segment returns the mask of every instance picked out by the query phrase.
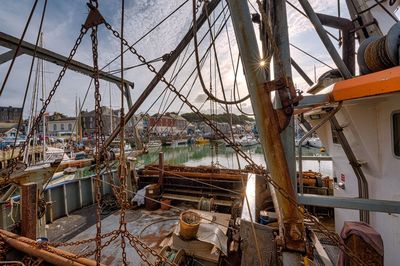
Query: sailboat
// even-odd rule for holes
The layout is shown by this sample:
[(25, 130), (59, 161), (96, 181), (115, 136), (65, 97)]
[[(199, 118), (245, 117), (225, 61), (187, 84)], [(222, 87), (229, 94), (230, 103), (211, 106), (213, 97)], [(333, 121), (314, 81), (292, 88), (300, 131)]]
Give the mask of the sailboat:
[(255, 137), (251, 134), (245, 134), (241, 139), (240, 137), (239, 144), (243, 147), (253, 146), (258, 144), (260, 144), (259, 143)]
[[(219, 204), (229, 210), (222, 226), (218, 219), (223, 214), (211, 211), (214, 199), (206, 199), (184, 194), (174, 198), (162, 191), (167, 174), (173, 169), (165, 168), (161, 153), (158, 167), (147, 171), (153, 176), (143, 175), (146, 183), (152, 177), (158, 183), (142, 190), (143, 194), (154, 203), (163, 195), (188, 202), (198, 202), (198, 209), (204, 208), (206, 215), (182, 215), (178, 217), (180, 226), (175, 228), (197, 228), (191, 242), (187, 242), (173, 231), (170, 241), (179, 241), (181, 250), (190, 249), (186, 254), (208, 259), (213, 256), (214, 266), (224, 260), (240, 258), (242, 265), (282, 265), (336, 264), (323, 246), (334, 246), (342, 253), (339, 265), (397, 265), (400, 260), (400, 244), (398, 231), (400, 227), (399, 180), (400, 163), (400, 85), (399, 47), (400, 25), (395, 14), (399, 1), (376, 1), (358, 0), (346, 1), (352, 19), (317, 14), (306, 0), (298, 1), (329, 53), (338, 69), (323, 76), (316, 86), (290, 56), (288, 27), (285, 1), (259, 1), (259, 13), (251, 16), (248, 1), (228, 0), (229, 9), (255, 117), (261, 146), (268, 165), (268, 170), (258, 167), (252, 158), (234, 145), (233, 150), (249, 163), (250, 172), (236, 176), (234, 183), (242, 186), (235, 194), (241, 197), (238, 204), (220, 200)], [(309, 125), (304, 137), (312, 136), (316, 132), (333, 159), (335, 183), (334, 195), (306, 195), (303, 191), (301, 152), (299, 156), (299, 188), (297, 183), (293, 125), (294, 114), (303, 116)], [(229, 172), (222, 175), (215, 168), (195, 175), (183, 166), (169, 185), (181, 185), (174, 192), (197, 194), (208, 188), (204, 195), (225, 196), (231, 190), (225, 185), (218, 195), (213, 193), (219, 186), (205, 182), (214, 182), (219, 173), (219, 183), (226, 184), (232, 177)], [(133, 54), (155, 74), (155, 85), (160, 80), (214, 130), (216, 134), (231, 142), (222, 132), (164, 77), (169, 67), (154, 68), (136, 49)], [(308, 206), (333, 207), (335, 215), (334, 233), (321, 224), (321, 220), (311, 214)], [(161, 255), (135, 237), (131, 237), (135, 249), (137, 243), (157, 261), (175, 260), (178, 251), (168, 246)], [(290, 63), (294, 66), (309, 85), (308, 95), (301, 95), (296, 91), (291, 78)], [(201, 238), (200, 225), (210, 228), (212, 237), (210, 250), (204, 255), (201, 248), (189, 248)], [(343, 56), (339, 55), (323, 25), (341, 29)], [(117, 225), (118, 236), (126, 234), (125, 205), (121, 204), (120, 221), (103, 224)], [(197, 49), (196, 11), (201, 10), (193, 1), (193, 23), (185, 40), (193, 38)], [(26, 252), (42, 252), (42, 244), (26, 246), (29, 241), (19, 242), (16, 236), (9, 242), (21, 244)], [(94, 185), (100, 193), (99, 179), (94, 183), (90, 180), (86, 187), (91, 193), (77, 197), (82, 201), (83, 197), (95, 200)], [(261, 24), (260, 33), (263, 46), (263, 57), (258, 54), (258, 40), (255, 35), (253, 22)], [(104, 23), (103, 19), (93, 20), (101, 12), (91, 3), (88, 24), (97, 23)], [(209, 18), (207, 8), (220, 1), (201, 1), (203, 22)], [(361, 44), (357, 52), (360, 74), (355, 72), (355, 34)], [(99, 218), (92, 230), (97, 232), (95, 240), (101, 239), (101, 224)], [(125, 181), (125, 157), (121, 156), (120, 180)], [(269, 72), (270, 53), (274, 53), (274, 77)], [(188, 43), (171, 52), (168, 58), (176, 58)], [(120, 150), (124, 154), (124, 125), (121, 125)], [(200, 189), (190, 190), (198, 179), (203, 179)], [(244, 143), (254, 143), (253, 136), (245, 136)], [(64, 205), (61, 209), (67, 209), (69, 199), (63, 194)], [(180, 184), (183, 173), (190, 183), (185, 185)], [(138, 98), (143, 102), (153, 87)], [(143, 217), (156, 217), (148, 209)], [(97, 251), (102, 250), (101, 241), (96, 241)], [(101, 259), (101, 254), (96, 254), (97, 265)], [(43, 261), (52, 255), (46, 251)], [(6, 233), (0, 231), (2, 237), (8, 240)], [(81, 182), (74, 191), (81, 191)], [(115, 29), (112, 35), (121, 37)], [(280, 96), (272, 99), (271, 92)], [(199, 75), (201, 65), (196, 61)], [(341, 74), (339, 78), (331, 78), (337, 73)], [(93, 39), (93, 46), (97, 46), (97, 40)], [(76, 257), (68, 255), (66, 261)], [(136, 112), (134, 107), (127, 114)], [(110, 219), (119, 216), (111, 214)], [(159, 232), (160, 226), (154, 226)], [(85, 260), (86, 264), (95, 264)], [(173, 63), (167, 59), (169, 66)], [(121, 192), (126, 193), (123, 186)]]

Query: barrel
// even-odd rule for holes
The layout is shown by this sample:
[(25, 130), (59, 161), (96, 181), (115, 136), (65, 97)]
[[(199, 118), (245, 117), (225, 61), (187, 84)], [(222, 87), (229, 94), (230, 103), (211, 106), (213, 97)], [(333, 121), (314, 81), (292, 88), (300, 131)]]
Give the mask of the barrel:
[(190, 240), (196, 238), (197, 233), (199, 228), (201, 218), (200, 215), (194, 212), (190, 211), (186, 211), (181, 213), (180, 218), (180, 228), (179, 235), (185, 240)]
[(151, 184), (146, 188), (145, 199), (145, 206), (146, 210), (152, 211), (156, 210), (160, 208), (160, 204), (161, 192), (160, 185), (158, 184)]

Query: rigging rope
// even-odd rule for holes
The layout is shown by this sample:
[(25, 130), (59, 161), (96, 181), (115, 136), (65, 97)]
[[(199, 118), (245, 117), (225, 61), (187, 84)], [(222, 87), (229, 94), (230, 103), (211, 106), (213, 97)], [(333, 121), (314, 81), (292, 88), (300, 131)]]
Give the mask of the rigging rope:
[[(28, 78), (26, 86), (21, 109), (24, 110), (26, 102), (26, 100), (29, 88), (33, 70), (34, 64), (35, 58), (36, 60), (37, 49), (44, 20), (46, 10), (47, 6), (47, 0), (45, 0), (43, 7), (43, 9), (40, 22), (35, 44), (29, 72)], [(14, 143), (11, 155), (11, 158), (13, 158), (16, 145), (17, 139), (19, 135), (19, 131), (21, 127), (23, 119), (23, 111), (22, 111), (19, 118), (18, 122), (17, 131), (15, 136)]]
[[(263, 175), (267, 182), (271, 184), (281, 195), (287, 199), (289, 203), (294, 205), (297, 211), (315, 223), (321, 230), (325, 235), (335, 242), (337, 246), (356, 261), (362, 265), (366, 265), (357, 256), (353, 254), (349, 248), (339, 241), (339, 238), (336, 234), (332, 233), (323, 225), (298, 204), (296, 200), (291, 197), (289, 193), (285, 192), (287, 191), (281, 187), (268, 175)], [(179, 93), (175, 87), (167, 81), (165, 77), (161, 75), (159, 80), (167, 85), (169, 89), (178, 95), (179, 99), (185, 103), (189, 108), (201, 118), (224, 139), (227, 143), (231, 144), (233, 149), (250, 164), (254, 165), (255, 169), (262, 170), (253, 160), (236, 145), (225, 136), (209, 119), (199, 112), (198, 108), (191, 104), (185, 96)], [(124, 39), (124, 45), (130, 47), (131, 53), (138, 57), (139, 60), (144, 63), (147, 63), (146, 59), (141, 55), (137, 51), (134, 47), (130, 46), (128, 42)], [(107, 29), (113, 32), (114, 36), (120, 38), (119, 32), (115, 31), (109, 23), (105, 22)], [(151, 64), (147, 64), (148, 69), (155, 74), (159, 75), (155, 68)]]
[[(262, 170), (239, 148), (226, 137), (212, 122), (199, 112), (199, 109), (189, 102), (187, 98), (178, 91), (173, 84), (169, 83), (163, 76), (160, 76), (160, 80), (168, 86), (166, 87), (176, 94), (182, 102), (189, 106), (189, 108), (205, 121), (212, 129), (226, 141), (231, 144), (235, 151), (240, 154), (243, 158), (258, 169)], [(308, 212), (300, 207), (293, 198), (268, 175), (264, 175), (267, 181), (281, 193), (284, 197), (288, 199), (290, 203), (296, 206), (296, 210), (303, 213), (317, 225), (324, 229), (327, 236), (334, 240), (337, 245), (359, 263), (364, 265), (365, 264), (361, 261), (340, 243), (337, 236), (332, 234), (328, 233), (326, 228), (313, 218), (309, 216)], [(35, 124), (38, 124), (53, 96), (74, 54), (87, 30), (82, 26), (80, 34), (72, 50), (68, 59), (65, 63), (63, 68), (55, 84), (43, 106), (38, 117), (35, 121)], [(101, 99), (99, 92), (97, 58), (97, 26), (92, 26), (92, 43), (94, 67), (94, 77), (96, 92), (96, 103), (100, 103)], [(127, 41), (104, 20), (107, 29), (111, 30), (116, 37), (121, 39), (122, 44), (129, 47), (128, 49), (143, 63), (145, 63), (150, 71), (158, 75), (157, 71), (152, 65), (148, 63), (144, 57), (139, 54), (133, 47), (129, 45)], [(137, 243), (135, 237), (128, 232), (124, 232), (131, 244), (136, 248), (136, 244), (140, 245), (152, 254), (161, 259), (160, 255), (150, 248), (144, 246), (141, 242)], [(102, 234), (96, 236), (96, 261), (99, 257), (97, 253), (105, 246), (112, 242), (108, 241), (103, 245), (101, 245), (101, 240)], [(100, 146), (100, 138), (97, 136), (96, 146)], [(122, 232), (118, 229), (112, 239), (117, 236)], [(101, 122), (99, 119), (97, 129), (101, 131)], [(92, 2), (97, 8), (97, 1), (91, 1)], [(101, 111), (97, 113), (97, 117), (101, 117)], [(98, 239), (100, 237), (100, 246), (97, 245)], [(96, 156), (99, 157), (99, 150), (98, 148)], [(32, 135), (32, 131), (30, 131), (30, 138)], [(140, 255), (140, 251), (138, 248), (137, 251)], [(97, 174), (96, 179), (99, 177)], [(144, 258), (147, 263), (148, 261)]]
[[(158, 23), (154, 26), (146, 33), (133, 43), (132, 46), (136, 45), (148, 35), (156, 29), (166, 21), (180, 9), (190, 0), (186, 0), (168, 15), (164, 18)], [(108, 66), (118, 59), (121, 56), (119, 55), (109, 62), (103, 67), (100, 69), (103, 70)], [(130, 49), (128, 48), (127, 47), (124, 51), (124, 53), (128, 51)]]
[(31, 20), (34, 12), (36, 8), (38, 1), (39, 0), (35, 0), (27, 21), (24, 28), (22, 35), (15, 50), (14, 55), (8, 69), (6, 73), (6, 75), (1, 87), (0, 92), (0, 96), (1, 96), (3, 92), (7, 82), (10, 74), (13, 68), (16, 58), (17, 57), (22, 43)]
[[(229, 101), (227, 102), (217, 98), (208, 91), (206, 87), (200, 70), (197, 68), (198, 69), (199, 81), (204, 93), (210, 98), (216, 102), (221, 103), (233, 104), (237, 103), (242, 102), (250, 98), (250, 94), (245, 97), (237, 101)], [(196, 0), (193, 0), (193, 29), (193, 37), (195, 53), (196, 64), (198, 67), (200, 63), (199, 58), (198, 46), (197, 37), (197, 28), (196, 17), (195, 8)], [(204, 7), (206, 11), (207, 17), (208, 19), (207, 6), (206, 2)]]
[(309, 53), (305, 51), (297, 46), (291, 43), (290, 42), (290, 46), (291, 46), (308, 56), (322, 64), (329, 68), (333, 70), (334, 68), (327, 64), (321, 60), (320, 60)]
[[(184, 64), (183, 64), (175, 75), (173, 79), (174, 80), (181, 71), (185, 65), (189, 62), (190, 57), (194, 54), (194, 51), (192, 51), (188, 58), (186, 60)], [(221, 25), (216, 35), (218, 37), (221, 33), (223, 28), (226, 24), (230, 16), (228, 16), (221, 24)], [(197, 69), (195, 67), (184, 83), (179, 90), (179, 92), (181, 92), (183, 88)], [(211, 43), (206, 50), (205, 54), (202, 57), (200, 61), (203, 62), (204, 60), (211, 48)], [(179, 95), (175, 95), (173, 99), (168, 106), (164, 111), (165, 112), (174, 102), (178, 96)], [(208, 33), (208, 31), (207, 31), (200, 41), (199, 44), (203, 42)], [(150, 109), (154, 106), (155, 102), (153, 102), (151, 106), (147, 109), (146, 113), (148, 113)], [(135, 125), (137, 125), (143, 118), (142, 116), (136, 123)], [(169, 86), (166, 86), (163, 92), (167, 90)], [(221, 16), (222, 12), (217, 16), (217, 19)], [(183, 102), (180, 109), (182, 109), (184, 104)], [(160, 119), (159, 117), (156, 121), (156, 124)], [(216, 21), (212, 24), (215, 25)], [(201, 105), (203, 106), (205, 102)], [(227, 6), (223, 7), (226, 8), (226, 7)], [(193, 83), (192, 86), (194, 85)]]

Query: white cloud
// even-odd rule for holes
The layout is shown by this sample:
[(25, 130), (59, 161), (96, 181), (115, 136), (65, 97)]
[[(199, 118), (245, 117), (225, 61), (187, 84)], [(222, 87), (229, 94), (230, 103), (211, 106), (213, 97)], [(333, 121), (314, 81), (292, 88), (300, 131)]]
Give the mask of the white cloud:
[[(85, 20), (88, 11), (86, 5), (81, 1), (71, 1), (65, 2), (49, 1), (44, 28), (45, 47), (56, 52), (67, 56), (77, 36), (81, 25)], [(179, 11), (148, 36), (135, 47), (148, 61), (172, 51), (190, 27), (192, 19), (191, 2), (189, 1)], [(126, 2), (125, 37), (132, 44), (184, 1), (146, 0), (138, 0)], [(327, 63), (333, 65), (310, 23), (301, 15), (291, 7), (287, 5), (290, 36), (291, 42), (310, 52)], [(83, 99), (85, 93), (89, 83), (90, 78), (74, 72), (68, 71), (53, 101), (49, 107), (49, 111), (60, 111), (70, 114), (74, 114), (74, 100), (76, 95)], [(4, 0), (0, 12), (0, 30), (15, 36), (20, 36), (33, 1), (25, 0), (18, 1)], [(25, 88), (30, 57), (22, 56), (18, 59), (4, 94), (0, 99), (0, 105), (21, 105), (21, 97)], [(229, 99), (233, 87), (234, 73), (228, 46), (227, 32), (223, 31), (216, 42), (216, 48), (227, 95)], [(120, 54), (119, 41), (107, 30), (101, 25), (99, 31), (99, 65), (103, 66), (110, 60)], [(154, 76), (146, 67), (140, 67), (125, 72), (125, 78), (135, 83), (135, 88), (131, 92), (134, 102)], [(101, 1), (100, 9), (106, 19), (119, 31), (120, 25), (120, 7), (118, 1)], [(321, 65), (303, 54), (291, 49), (292, 56), (312, 76), (315, 63), (319, 75), (325, 70)], [(76, 54), (75, 59), (91, 65), (92, 59), (89, 31)], [(160, 83), (138, 111), (146, 111), (149, 106), (157, 101), (151, 111), (157, 111), (162, 100), (160, 94), (165, 87)], [(323, 1), (311, 0), (310, 2), (316, 11), (334, 15), (336, 11), (336, 1)], [(45, 75), (48, 81), (46, 85), (48, 91), (57, 77), (60, 67), (46, 62), (47, 73)], [(180, 88), (195, 66), (193, 57), (182, 71), (175, 84), (177, 88)], [(38, 6), (38, 11), (32, 22), (32, 26), (28, 32), (27, 41), (34, 42), (38, 23), (41, 6)], [(241, 97), (247, 95), (247, 89), (241, 65), (238, 71), (238, 85)], [(238, 51), (231, 22), (227, 24), (235, 65)], [(203, 93), (197, 80), (188, 100), (200, 105), (198, 99)], [(137, 57), (128, 52), (124, 58), (124, 66), (133, 66), (139, 64)], [(112, 105), (115, 109), (120, 105), (119, 100), (120, 91), (112, 84)], [(104, 103), (109, 106), (108, 84), (101, 81)], [(210, 68), (208, 59), (202, 73), (208, 88), (209, 84)], [(93, 109), (93, 87), (91, 88), (85, 108)], [(306, 88), (307, 84), (294, 72), (295, 83), (301, 88)], [(3, 78), (9, 64), (2, 64), (0, 68), (0, 76)], [(209, 36), (199, 48), (201, 55), (209, 43)], [(181, 90), (185, 94), (189, 92), (193, 78)], [(118, 69), (121, 62), (117, 61), (111, 65), (109, 69)], [(175, 100), (171, 107), (178, 109), (181, 105), (179, 100)], [(218, 89), (218, 97), (222, 97), (219, 82), (212, 87)], [(206, 25), (198, 33), (199, 39), (205, 33)], [(163, 62), (158, 62), (153, 64), (158, 70)], [(188, 53), (193, 50), (193, 42), (190, 43)], [(165, 77), (170, 77), (173, 71), (172, 67)], [(252, 109), (248, 100), (246, 108)], [(295, 5), (299, 6), (298, 1), (292, 0)], [(216, 75), (212, 69), (213, 80)], [(217, 15), (222, 7), (218, 7)], [(178, 62), (182, 62), (183, 54)], [(170, 95), (169, 102), (174, 98)], [(187, 106), (183, 111), (188, 111)]]

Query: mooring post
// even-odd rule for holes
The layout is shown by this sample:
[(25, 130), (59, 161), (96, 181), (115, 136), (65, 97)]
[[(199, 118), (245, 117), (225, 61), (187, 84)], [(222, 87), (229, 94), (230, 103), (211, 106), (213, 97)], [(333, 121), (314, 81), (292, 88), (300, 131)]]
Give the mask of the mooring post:
[(160, 152), (159, 155), (159, 182), (161, 189), (162, 190), (163, 190), (164, 182), (164, 157), (163, 152)]
[(21, 197), (22, 195), (21, 214), (23, 218), (21, 220), (21, 232), (22, 236), (32, 239), (36, 240), (37, 236), (37, 225), (38, 221), (37, 217), (38, 201), (38, 191), (36, 183), (28, 183), (21, 186)]

